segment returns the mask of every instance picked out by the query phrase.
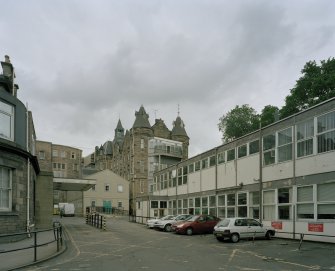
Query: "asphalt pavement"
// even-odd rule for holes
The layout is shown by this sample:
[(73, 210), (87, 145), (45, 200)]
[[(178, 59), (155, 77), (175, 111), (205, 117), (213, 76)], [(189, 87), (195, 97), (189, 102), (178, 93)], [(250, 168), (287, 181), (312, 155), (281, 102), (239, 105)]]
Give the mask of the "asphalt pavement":
[(314, 270), (335, 270), (335, 244), (310, 242), (304, 241), (299, 251), (299, 242), (295, 240), (280, 239), (264, 240), (242, 240), (238, 243), (224, 242), (218, 242), (212, 234), (188, 236), (148, 229), (145, 225), (129, 222), (127, 217), (108, 217), (106, 231), (85, 224), (85, 219), (77, 217), (72, 218), (67, 217), (62, 220), (65, 229), (66, 251), (58, 256), (17, 270), (35, 271), (40, 270), (96, 270), (103, 271), (115, 270), (119, 271), (156, 270), (162, 271), (181, 270), (197, 271), (204, 270), (209, 271), (214, 270), (245, 271), (280, 270), (291, 271)]

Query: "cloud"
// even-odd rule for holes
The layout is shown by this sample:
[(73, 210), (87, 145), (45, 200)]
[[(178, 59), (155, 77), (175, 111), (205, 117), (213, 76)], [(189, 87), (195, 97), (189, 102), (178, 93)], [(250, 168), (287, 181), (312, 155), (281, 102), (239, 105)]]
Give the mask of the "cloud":
[(281, 107), (284, 103), (284, 99), (300, 75), (300, 70), (307, 61), (324, 59), (332, 56), (334, 44), (334, 19), (335, 4), (331, 1), (316, 2), (312, 1), (289, 1), (273, 2), (259, 0), (253, 1), (183, 0), (179, 1), (97, 1), (76, 0), (44, 1), (40, 0), (26, 1), (15, 0), (3, 3), (2, 7), (4, 11), (0, 19), (0, 52), (10, 55), (16, 70), (17, 82), (20, 86), (19, 98), (28, 103), (34, 117), (37, 136), (45, 140), (58, 144), (82, 146), (85, 154), (114, 136), (114, 129), (120, 117), (125, 129), (130, 129), (135, 119), (134, 113), (143, 104), (150, 116), (150, 123), (154, 123), (155, 117), (162, 118), (170, 129), (179, 111), (190, 137), (190, 155), (195, 154), (221, 144), (221, 136), (217, 127), (219, 118), (237, 105), (248, 104), (259, 111), (266, 105), (271, 104)]

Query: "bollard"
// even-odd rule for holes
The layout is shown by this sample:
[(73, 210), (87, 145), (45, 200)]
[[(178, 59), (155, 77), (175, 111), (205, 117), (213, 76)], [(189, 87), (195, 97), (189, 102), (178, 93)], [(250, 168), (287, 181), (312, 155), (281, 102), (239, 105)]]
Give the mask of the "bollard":
[(103, 230), (106, 231), (106, 216), (103, 216)]
[(86, 213), (86, 224), (88, 224), (88, 213)]

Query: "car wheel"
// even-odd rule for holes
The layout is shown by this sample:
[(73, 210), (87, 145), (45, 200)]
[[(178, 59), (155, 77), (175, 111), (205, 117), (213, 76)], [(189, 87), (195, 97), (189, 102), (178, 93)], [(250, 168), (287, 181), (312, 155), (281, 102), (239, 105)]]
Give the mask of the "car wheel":
[(239, 234), (235, 233), (233, 234), (232, 234), (230, 238), (233, 243), (235, 243), (239, 242), (240, 236), (239, 238)]
[(271, 231), (267, 231), (265, 236), (267, 240), (270, 240), (273, 235), (274, 235)]
[(193, 229), (189, 227), (189, 228), (186, 229), (186, 234), (190, 236), (191, 235), (193, 234)]
[(216, 237), (217, 240), (221, 242), (225, 241), (224, 240), (224, 238), (222, 237)]
[(172, 225), (168, 224), (164, 227), (164, 231), (169, 232), (171, 232), (171, 226)]

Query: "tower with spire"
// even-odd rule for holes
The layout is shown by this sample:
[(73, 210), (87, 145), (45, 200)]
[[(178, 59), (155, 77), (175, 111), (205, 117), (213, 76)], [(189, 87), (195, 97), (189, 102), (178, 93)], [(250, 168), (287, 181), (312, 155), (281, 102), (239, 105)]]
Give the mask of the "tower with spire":
[(162, 119), (155, 119), (154, 125), (150, 125), (149, 116), (143, 105), (141, 105), (138, 111), (135, 111), (135, 119), (131, 128), (125, 131), (119, 118), (114, 133), (114, 140), (106, 142), (99, 147), (96, 147), (96, 168), (101, 169), (99, 170), (108, 168), (129, 181), (130, 199), (130, 211), (133, 215), (136, 211), (136, 200), (142, 197), (146, 197), (151, 194), (154, 188), (153, 173), (158, 170), (175, 164), (188, 158), (188, 154), (189, 138), (186, 132), (184, 124), (178, 113), (176, 120), (174, 121), (172, 130), (169, 130)]

